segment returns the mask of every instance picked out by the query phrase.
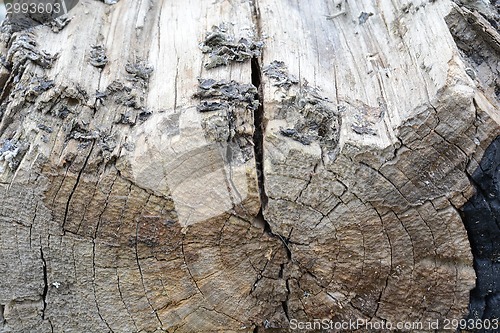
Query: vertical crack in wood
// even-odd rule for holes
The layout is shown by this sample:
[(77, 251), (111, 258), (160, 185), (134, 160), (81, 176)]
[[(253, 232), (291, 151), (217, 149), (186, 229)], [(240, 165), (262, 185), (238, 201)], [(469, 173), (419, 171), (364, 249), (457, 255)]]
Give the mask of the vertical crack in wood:
[(1, 328), (6, 324), (5, 315), (4, 317), (5, 306), (1, 304), (0, 305), (0, 328)]
[(136, 323), (134, 318), (130, 312), (129, 308), (125, 301), (125, 298), (123, 297), (123, 293), (121, 289), (120, 280), (120, 276), (117, 268), (115, 272), (116, 273), (117, 281), (117, 286), (119, 294), (121, 301), (135, 328), (138, 333), (139, 330)]
[(96, 239), (93, 239), (92, 242), (92, 288), (94, 299), (95, 304), (97, 311), (97, 313), (101, 321), (105, 324), (109, 331), (109, 332), (113, 333), (113, 331), (110, 326), (104, 318), (101, 313), (97, 298), (96, 287), (96, 266), (95, 262), (96, 244)]
[[(258, 94), (254, 97), (259, 100), (259, 106), (254, 112), (254, 132), (253, 136), (255, 161), (257, 172), (260, 203), (260, 210), (256, 218), (264, 222), (264, 230), (269, 234), (274, 235), (271, 230), (269, 223), (265, 219), (263, 213), (264, 209), (267, 207), (268, 199), (265, 189), (264, 160), (264, 149), (263, 145), (265, 128), (264, 127), (264, 96), (262, 84), (262, 68), (258, 58), (254, 57), (251, 60), (251, 75), (252, 83), (257, 89)], [(253, 0), (251, 4), (252, 6), (254, 23), (256, 27), (258, 38), (261, 38), (260, 21), (260, 17), (257, 0)]]
[[(135, 245), (134, 243), (136, 265), (138, 269), (145, 298), (152, 312), (155, 316), (161, 327), (163, 328), (163, 323), (158, 314), (157, 309), (153, 305), (148, 295), (143, 272), (140, 262), (138, 245), (139, 243), (139, 225), (141, 222), (139, 218), (136, 222), (135, 235)], [(150, 193), (145, 203), (141, 212), (140, 216), (143, 216), (152, 196)], [(196, 282), (190, 273), (190, 275), (197, 287)], [(183, 246), (182, 249), (183, 252)]]
[(66, 203), (65, 211), (64, 216), (63, 222), (61, 227), (63, 234), (63, 236), (66, 232), (65, 227), (67, 220), (69, 211), (69, 207), (73, 196), (75, 193), (80, 181), (80, 179), (87, 165), (94, 148), (95, 144), (95, 138), (92, 142), (92, 145), (88, 154), (85, 160), (81, 169), (78, 174), (76, 181), (74, 185)]
[(47, 269), (47, 265), (43, 251), (43, 245), (42, 247), (41, 237), (40, 240), (40, 252), (42, 263), (43, 277), (44, 283), (44, 287), (42, 296), (43, 302), (42, 316), (42, 320), (45, 320), (45, 313), (47, 306), (47, 300), (46, 300), (48, 292), (48, 282)]
[[(287, 278), (285, 281), (286, 291), (287, 291), (285, 300), (281, 302), (283, 311), (288, 321), (290, 321), (288, 302), (290, 294), (289, 281)], [(279, 278), (284, 279), (284, 271), (285, 265), (283, 262), (280, 266)], [(290, 256), (291, 254), (289, 250), (287, 250), (288, 259), (290, 260)]]
[(192, 273), (188, 263), (187, 260), (184, 248), (185, 239), (185, 235), (184, 234), (182, 239), (181, 246), (181, 251), (183, 258), (183, 262), (190, 277), (194, 284), (196, 288), (200, 293), (201, 295), (205, 296), (204, 294), (199, 287), (197, 282)]
[[(265, 189), (264, 158), (264, 144), (265, 122), (264, 95), (264, 91), (262, 85), (262, 67), (257, 57), (251, 58), (251, 73), (252, 83), (257, 89), (258, 94), (254, 97), (259, 100), (259, 106), (254, 112), (254, 133), (253, 137), (254, 145), (255, 162), (257, 170), (258, 183), (260, 202), (260, 209), (256, 218), (264, 223), (264, 231), (269, 235), (280, 240), (287, 255), (287, 262), (280, 265), (279, 278), (285, 279), (286, 291), (285, 300), (281, 302), (283, 312), (288, 321), (290, 321), (288, 302), (290, 296), (289, 279), (284, 276), (285, 265), (292, 262), (292, 254), (288, 242), (292, 231), (286, 239), (282, 235), (273, 232), (269, 223), (263, 215), (268, 203), (268, 198)], [(253, 18), (257, 33), (257, 38), (261, 40), (262, 34), (260, 20), (260, 12), (258, 0), (252, 0), (251, 5), (253, 13)], [(257, 325), (253, 332), (258, 332), (259, 328)], [(263, 57), (261, 54), (261, 62)]]
[(253, 136), (254, 146), (255, 162), (257, 170), (258, 183), (261, 206), (259, 214), (266, 208), (268, 200), (265, 190), (264, 179), (263, 143), (264, 139), (264, 105), (263, 90), (261, 84), (262, 73), (258, 58), (252, 58), (251, 62), (252, 78), (252, 83), (257, 89), (258, 93), (256, 97), (259, 101), (259, 106), (254, 112), (254, 132)]
[(258, 0), (251, 0), (250, 4), (251, 6), (252, 11), (253, 19), (256, 29), (258, 37), (260, 38), (262, 37), (261, 24), (260, 19), (261, 21), (260, 8), (258, 2)]
[(376, 303), (376, 307), (374, 312), (370, 319), (370, 322), (374, 317), (376, 318), (378, 317), (378, 313), (384, 294), (388, 287), (389, 280), (390, 274), (393, 270), (393, 262), (394, 258), (393, 249), (394, 248), (390, 237), (386, 227), (384, 223), (384, 219), (381, 213), (373, 206), (372, 206), (378, 217), (382, 226), (382, 230), (384, 231), (384, 235), (386, 236), (389, 246), (390, 256), (390, 269), (389, 273), (385, 278), (384, 285), (379, 294)]

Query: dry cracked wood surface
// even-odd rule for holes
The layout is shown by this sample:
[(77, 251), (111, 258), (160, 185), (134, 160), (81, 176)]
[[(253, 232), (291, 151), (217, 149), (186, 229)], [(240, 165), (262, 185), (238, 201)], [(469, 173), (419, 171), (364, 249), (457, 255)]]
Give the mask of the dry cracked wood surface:
[(176, 1), (172, 0), (106, 1), (81, 0), (65, 20), (26, 29), (14, 24), (2, 25), (0, 52), (0, 332), (259, 332), (272, 328), (288, 329), (290, 322), (327, 318), (337, 322), (360, 319), (373, 322), (427, 321), (462, 318), (467, 315), (470, 291), (475, 285), (472, 253), (459, 210), (475, 192), (468, 176), (476, 170), (486, 149), (500, 132), (498, 56), (500, 37), (492, 22), (499, 18), (478, 14), (492, 9), (437, 0), (390, 1), (262, 0)]

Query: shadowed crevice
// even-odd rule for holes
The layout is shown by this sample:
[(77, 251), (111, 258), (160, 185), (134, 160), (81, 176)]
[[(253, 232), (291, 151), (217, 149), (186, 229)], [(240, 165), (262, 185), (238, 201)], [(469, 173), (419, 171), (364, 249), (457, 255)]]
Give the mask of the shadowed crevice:
[(44, 256), (43, 249), (42, 245), (40, 243), (40, 252), (42, 263), (43, 277), (44, 283), (44, 287), (42, 296), (43, 302), (42, 316), (42, 320), (46, 319), (45, 318), (45, 313), (47, 306), (48, 283), (47, 268), (47, 264)]

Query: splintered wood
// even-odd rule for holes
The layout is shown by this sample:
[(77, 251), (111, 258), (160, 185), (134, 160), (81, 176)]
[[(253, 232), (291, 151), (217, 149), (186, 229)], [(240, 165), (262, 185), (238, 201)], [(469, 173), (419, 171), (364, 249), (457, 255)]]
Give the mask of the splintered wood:
[[(448, 1), (301, 1), (100, 1), (82, 0), (71, 12), (72, 19), (60, 27), (37, 26), (30, 29), (3, 24), (0, 63), (0, 276), (0, 332), (255, 332), (260, 328), (291, 328), (291, 324), (325, 318), (339, 323), (357, 319), (365, 323), (420, 322), (462, 318), (467, 312), (469, 292), (476, 282), (469, 242), (458, 210), (474, 192), (467, 177), (500, 129), (499, 101), (489, 83), (475, 80), (450, 31), (450, 14), (460, 9)], [(488, 39), (497, 36), (491, 25)]]

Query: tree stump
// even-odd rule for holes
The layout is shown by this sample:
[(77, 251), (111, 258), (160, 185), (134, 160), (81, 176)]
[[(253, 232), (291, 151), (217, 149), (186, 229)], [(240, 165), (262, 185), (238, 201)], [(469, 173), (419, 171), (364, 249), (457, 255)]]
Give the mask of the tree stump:
[(471, 249), (459, 209), (475, 194), (469, 176), (477, 169), (486, 149), (500, 132), (497, 8), (474, 2), (456, 4), (446, 0), (378, 1), (189, 1), (80, 1), (66, 18), (32, 27), (4, 21), (0, 49), (0, 328), (1, 332), (261, 332), (271, 328), (291, 329), (322, 319), (330, 325), (355, 321), (359, 331), (397, 323), (421, 324), (411, 330), (429, 331), (433, 322), (465, 318), (475, 278)]

